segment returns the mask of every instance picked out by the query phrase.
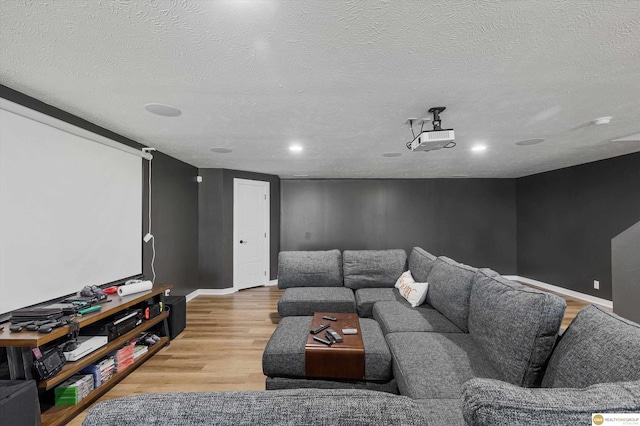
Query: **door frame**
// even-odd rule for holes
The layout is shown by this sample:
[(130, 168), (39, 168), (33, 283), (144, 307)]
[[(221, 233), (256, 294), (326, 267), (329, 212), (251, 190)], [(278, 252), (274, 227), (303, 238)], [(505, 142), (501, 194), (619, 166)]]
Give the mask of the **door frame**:
[(238, 197), (235, 196), (238, 192), (238, 186), (243, 183), (247, 183), (254, 184), (258, 183), (264, 188), (265, 202), (265, 212), (261, 219), (263, 228), (265, 232), (264, 249), (264, 267), (266, 272), (265, 279), (263, 286), (269, 285), (270, 279), (270, 182), (258, 180), (250, 179), (234, 178), (233, 190), (233, 291), (240, 291), (236, 272), (238, 269), (238, 259), (239, 239), (237, 221), (236, 219), (238, 206)]

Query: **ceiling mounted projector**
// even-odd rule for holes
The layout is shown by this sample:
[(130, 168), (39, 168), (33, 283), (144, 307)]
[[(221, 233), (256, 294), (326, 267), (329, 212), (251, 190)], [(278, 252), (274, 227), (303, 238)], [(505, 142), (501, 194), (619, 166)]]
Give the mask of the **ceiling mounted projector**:
[(455, 145), (455, 135), (453, 129), (442, 129), (439, 114), (447, 108), (445, 107), (433, 107), (427, 110), (433, 114), (433, 130), (421, 130), (417, 137), (413, 132), (413, 119), (408, 119), (414, 139), (406, 144), (407, 148), (413, 151), (429, 151), (438, 150), (444, 148), (453, 148)]

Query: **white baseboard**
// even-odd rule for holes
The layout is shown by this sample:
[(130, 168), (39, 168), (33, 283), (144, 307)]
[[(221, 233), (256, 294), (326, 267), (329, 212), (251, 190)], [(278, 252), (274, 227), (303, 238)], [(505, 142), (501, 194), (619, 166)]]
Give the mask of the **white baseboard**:
[(612, 309), (613, 307), (613, 302), (608, 300), (589, 295), (564, 288), (528, 278), (515, 275), (505, 275), (504, 277), (513, 281), (519, 281), (523, 283), (528, 284), (561, 294), (583, 300), (587, 302), (600, 305)]
[(235, 292), (234, 288), (230, 288), (220, 289), (199, 289), (192, 292), (185, 297), (187, 302), (200, 295), (226, 295), (231, 294)]
[[(185, 297), (187, 302), (193, 299), (198, 296), (203, 295), (213, 295), (215, 296), (232, 294), (237, 291), (232, 287), (228, 288), (222, 289), (198, 289), (192, 292)], [(268, 282), (265, 286), (272, 286), (277, 285), (278, 281), (276, 278), (276, 280), (272, 280)]]

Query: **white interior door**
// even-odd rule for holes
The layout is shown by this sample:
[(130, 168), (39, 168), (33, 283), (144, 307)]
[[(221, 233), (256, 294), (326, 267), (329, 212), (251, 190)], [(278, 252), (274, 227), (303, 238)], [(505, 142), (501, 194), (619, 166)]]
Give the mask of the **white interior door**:
[(238, 290), (269, 284), (269, 182), (242, 179), (234, 178), (234, 187), (234, 290)]

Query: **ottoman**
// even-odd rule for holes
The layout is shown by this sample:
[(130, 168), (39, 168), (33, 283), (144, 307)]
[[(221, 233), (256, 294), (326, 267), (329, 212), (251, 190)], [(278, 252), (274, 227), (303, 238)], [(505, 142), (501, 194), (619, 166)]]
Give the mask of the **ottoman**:
[(356, 303), (354, 294), (351, 289), (343, 287), (294, 287), (286, 289), (278, 302), (278, 312), (281, 317), (292, 316), (313, 316), (314, 312), (341, 312), (356, 313)]
[(266, 383), (266, 390), (306, 388), (335, 389), (366, 389), (398, 394), (396, 383), (393, 377), (391, 354), (379, 326), (375, 320), (360, 318), (360, 324), (365, 354), (365, 380), (318, 379), (305, 377), (305, 346), (313, 316), (289, 316), (281, 319), (265, 348), (262, 361), (263, 373), (267, 376)]

